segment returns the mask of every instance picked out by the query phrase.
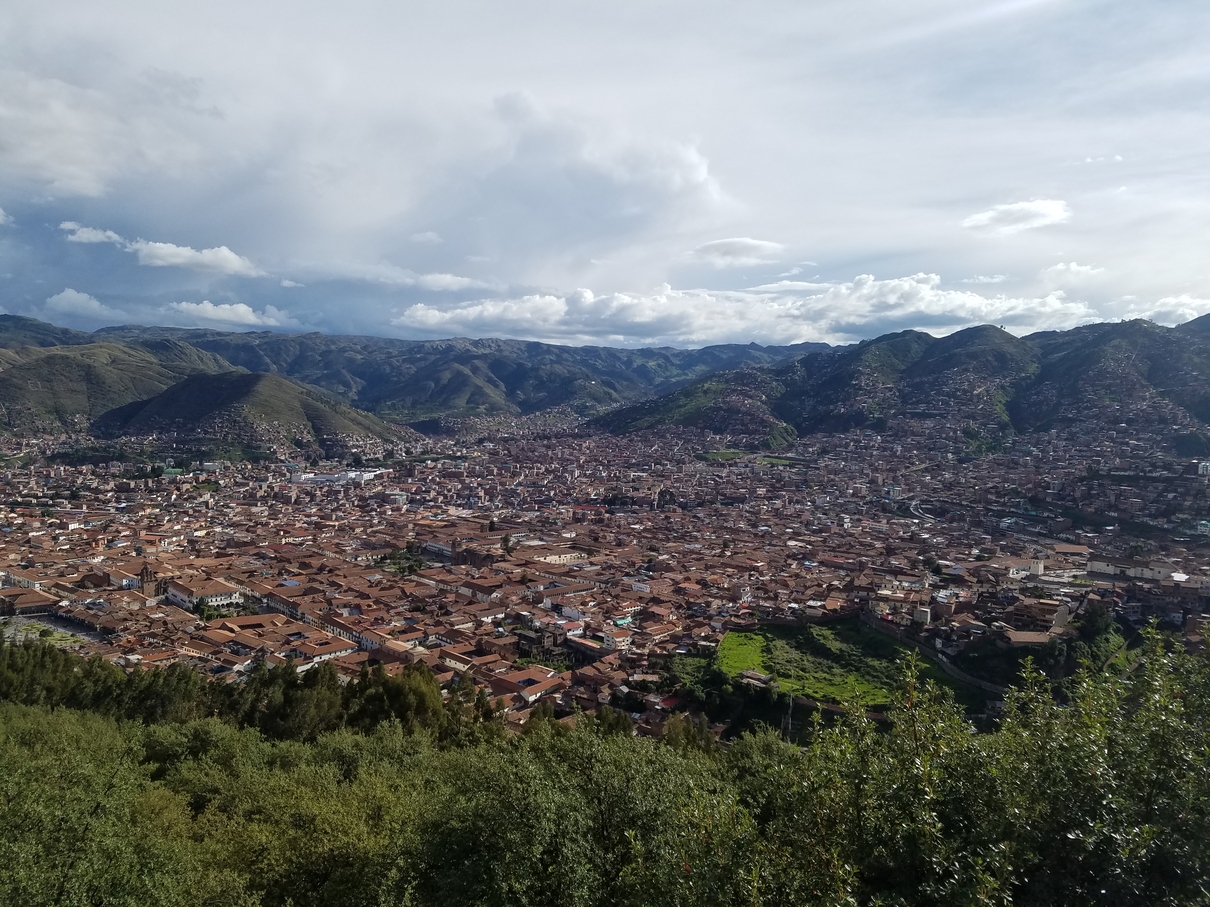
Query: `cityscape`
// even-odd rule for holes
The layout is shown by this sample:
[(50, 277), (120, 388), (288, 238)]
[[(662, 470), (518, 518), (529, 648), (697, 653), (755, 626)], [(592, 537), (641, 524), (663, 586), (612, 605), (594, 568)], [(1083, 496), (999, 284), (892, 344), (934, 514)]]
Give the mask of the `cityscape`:
[[(734, 438), (677, 426), (620, 436), (578, 425), (558, 431), (546, 420), (519, 419), (484, 438), (474, 422), (453, 436), (360, 444), (352, 459), (309, 463), (154, 460), (51, 466), (81, 441), (8, 441), (9, 468), (2, 475), (7, 502), (3, 598), (14, 635), (51, 627), (83, 655), (97, 655), (128, 668), (181, 663), (210, 678), (236, 682), (258, 662), (291, 662), (300, 673), (329, 660), (346, 681), (371, 665), (425, 664), (443, 686), (468, 678), (519, 728), (541, 701), (569, 720), (605, 705), (626, 709), (640, 733), (658, 736), (669, 716), (686, 707), (674, 667), (678, 658), (716, 660), (729, 633), (857, 620), (919, 650), (958, 683), (982, 689), (993, 706), (1011, 680), (1003, 652), (1042, 656), (1081, 638), (1076, 629), (1091, 607), (1107, 610), (1121, 626), (1111, 655), (1130, 661), (1126, 637), (1154, 620), (1192, 651), (1203, 651), (1204, 603), (1210, 592), (1210, 462), (1164, 453), (1162, 436), (1124, 426), (1096, 432), (1086, 426), (1007, 438), (1000, 452), (975, 456), (957, 420), (896, 419), (879, 432), (866, 429), (803, 439), (774, 453), (734, 448)], [(740, 681), (776, 685), (756, 664)], [(125, 442), (140, 451), (154, 437)]]
[(0, 16), (0, 907), (1208, 907), (1210, 880), (1210, 107), (1205, 105), (1210, 5), (1189, 0), (859, 0), (631, 3), (212, 0), (205, 4), (7, 0)]

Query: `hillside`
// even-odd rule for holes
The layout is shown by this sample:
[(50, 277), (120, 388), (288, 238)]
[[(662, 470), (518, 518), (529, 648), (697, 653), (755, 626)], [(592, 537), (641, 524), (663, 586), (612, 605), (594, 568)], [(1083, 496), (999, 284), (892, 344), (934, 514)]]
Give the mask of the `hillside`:
[(260, 332), (236, 333), (191, 329), (126, 326), (99, 330), (98, 336), (126, 342), (165, 338), (180, 340), (217, 355), (238, 368), (277, 374), (324, 390), (355, 406), (396, 421), (412, 421), (438, 416), (520, 415), (567, 404), (587, 414), (666, 392), (717, 370), (782, 363), (806, 352), (828, 348), (826, 344), (803, 344), (781, 347), (730, 344), (691, 350), (664, 348), (631, 350), (602, 347), (574, 347), (502, 339), (411, 341), (386, 338), (311, 334), (289, 335)]
[(766, 446), (800, 434), (845, 430), (865, 426), (880, 430), (891, 419), (937, 419), (969, 425), (972, 431), (1034, 431), (1085, 424), (1101, 428), (1126, 423), (1168, 434), (1175, 444), (1210, 421), (1210, 332), (1196, 323), (1174, 329), (1140, 321), (1096, 325), (1017, 338), (989, 325), (970, 328), (939, 339), (915, 330), (886, 335), (853, 347), (808, 354), (785, 366), (721, 373), (673, 393), (619, 409), (593, 420), (593, 424), (618, 434), (666, 425), (690, 426), (731, 433), (740, 425), (767, 427)]
[(0, 425), (11, 431), (32, 432), (87, 431), (90, 422), (113, 408), (155, 395), (189, 375), (230, 370), (230, 366), (218, 357), (179, 342), (166, 340), (145, 344), (93, 343), (71, 346), (30, 347), (4, 351), (0, 380)]
[(386, 439), (398, 436), (398, 431), (375, 417), (301, 387), (273, 374), (228, 371), (216, 374), (196, 374), (147, 399), (110, 410), (97, 421), (97, 430), (107, 434), (143, 434), (172, 432), (189, 437), (204, 437), (264, 445), (341, 447), (341, 439)]
[[(331, 406), (333, 399), (400, 424), (440, 417), (518, 416), (563, 406), (585, 414), (603, 411), (668, 391), (723, 368), (777, 364), (826, 344), (800, 344), (795, 346), (723, 345), (696, 350), (666, 348), (638, 350), (565, 346), (498, 339), (418, 341), (311, 334), (236, 333), (201, 329), (125, 326), (84, 333), (17, 316), (0, 316), (0, 403), (4, 429), (28, 432), (83, 431), (100, 416), (155, 396), (188, 376), (237, 370), (274, 375), (316, 390), (312, 398)], [(381, 422), (359, 423), (354, 410), (347, 408), (336, 424), (358, 424), (359, 431), (382, 434)], [(125, 426), (134, 408), (105, 419), (106, 430)], [(294, 404), (285, 422), (310, 425)], [(326, 411), (312, 414), (319, 423), (331, 420)]]
[(1012, 414), (1015, 424), (1024, 429), (1041, 429), (1088, 420), (1114, 425), (1121, 423), (1183, 426), (1210, 421), (1210, 334), (1196, 330), (1196, 322), (1173, 329), (1138, 320), (1128, 322), (1090, 325), (1066, 331), (1036, 334), (1024, 339), (1039, 353), (1041, 366), (1036, 379), (1013, 400)]
[(29, 317), (0, 314), (0, 349), (10, 349), (29, 346), (40, 347), (91, 343), (99, 339), (88, 333), (49, 324)]
[[(289, 379), (268, 396), (295, 395), (294, 384), (312, 389), (306, 403), (276, 401), (247, 411), (298, 428), (304, 438), (351, 432), (380, 437), (382, 422), (363, 422), (359, 410), (399, 424), (440, 417), (518, 416), (558, 407), (593, 418), (592, 424), (619, 433), (673, 424), (708, 429), (749, 445), (783, 447), (799, 435), (864, 427), (878, 429), (893, 419), (943, 419), (989, 435), (1084, 425), (1145, 425), (1174, 439), (1210, 437), (1202, 428), (1210, 421), (1210, 323), (1203, 318), (1173, 329), (1142, 321), (1100, 324), (1018, 338), (989, 325), (970, 328), (939, 339), (918, 330), (893, 333), (849, 347), (722, 345), (695, 350), (574, 347), (500, 339), (411, 341), (384, 338), (124, 326), (88, 334), (13, 316), (0, 316), (0, 425), (15, 432), (79, 430), (114, 410), (104, 426), (129, 431), (175, 419), (184, 425), (214, 417), (185, 418), (167, 408), (121, 409), (155, 397), (189, 376), (243, 371)], [(337, 419), (328, 412), (338, 401), (346, 405)]]
[(671, 425), (698, 428), (733, 437), (729, 443), (780, 447), (793, 440), (797, 433), (773, 413), (773, 407), (785, 397), (787, 388), (778, 371), (744, 369), (715, 375), (669, 394), (606, 413), (592, 420), (589, 424), (620, 434)]

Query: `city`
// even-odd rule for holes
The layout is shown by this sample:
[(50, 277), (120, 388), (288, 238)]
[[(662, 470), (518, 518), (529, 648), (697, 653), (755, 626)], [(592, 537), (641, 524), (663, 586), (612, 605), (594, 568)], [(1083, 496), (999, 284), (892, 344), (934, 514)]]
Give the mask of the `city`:
[(1193, 0), (889, 0), (617, 3), (214, 0), (204, 4), (7, 0), (0, 12), (0, 907), (1207, 907), (1210, 903), (1210, 126), (1210, 4)]
[(1012, 677), (980, 670), (980, 651), (1015, 650), (1041, 659), (1046, 644), (1078, 639), (1077, 627), (1092, 603), (1109, 610), (1126, 637), (1152, 620), (1200, 652), (1210, 583), (1210, 463), (1157, 455), (1144, 431), (1058, 432), (1016, 437), (1004, 452), (971, 458), (961, 430), (906, 420), (881, 434), (863, 430), (799, 442), (791, 451), (770, 455), (726, 448), (729, 439), (684, 428), (622, 437), (586, 430), (505, 433), (493, 440), (434, 438), (425, 452), (388, 461), (322, 462), (315, 466), (214, 462), (32, 466), (4, 471), (5, 515), (1, 598), (16, 627), (65, 629), (75, 650), (128, 668), (184, 664), (208, 678), (236, 682), (258, 662), (291, 663), (300, 673), (329, 660), (347, 682), (371, 665), (425, 664), (445, 688), (466, 678), (492, 699), (511, 727), (520, 728), (541, 700), (570, 721), (606, 706), (627, 707), (639, 733), (658, 736), (670, 715), (687, 708), (670, 670), (677, 656), (714, 658), (728, 633), (859, 618), (920, 650), (950, 675), (999, 699)]

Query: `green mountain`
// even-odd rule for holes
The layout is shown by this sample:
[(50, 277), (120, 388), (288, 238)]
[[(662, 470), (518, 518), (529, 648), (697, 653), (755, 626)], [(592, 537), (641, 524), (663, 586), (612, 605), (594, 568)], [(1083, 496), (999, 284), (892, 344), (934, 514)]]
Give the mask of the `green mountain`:
[(99, 339), (88, 333), (52, 325), (29, 317), (0, 314), (0, 349), (10, 349), (29, 346), (40, 347), (91, 343)]
[[(17, 316), (0, 316), (0, 427), (25, 432), (85, 431), (99, 417), (119, 409), (121, 414), (105, 419), (105, 430), (126, 426), (129, 404), (149, 400), (187, 377), (235, 370), (274, 375), (316, 391), (308, 399), (349, 404), (340, 419), (356, 423), (353, 406), (399, 423), (436, 417), (515, 416), (561, 407), (583, 413), (600, 412), (674, 388), (722, 368), (780, 363), (826, 344), (809, 344), (781, 347), (722, 345), (699, 350), (582, 348), (508, 340), (403, 341), (385, 338), (226, 332), (200, 329), (125, 326), (84, 333)], [(300, 426), (302, 436), (315, 436), (316, 428), (305, 429), (296, 404), (284, 421)], [(359, 430), (380, 435), (382, 422), (360, 424)], [(322, 423), (331, 418), (321, 413), (314, 417)]]
[(621, 408), (594, 418), (589, 424), (620, 434), (672, 425), (698, 428), (741, 438), (737, 443), (756, 442), (768, 447), (779, 447), (791, 442), (798, 434), (788, 423), (773, 413), (776, 407), (786, 399), (789, 390), (783, 370), (766, 370), (751, 368), (717, 374), (666, 395)]
[(340, 439), (397, 438), (400, 432), (375, 417), (274, 375), (241, 371), (191, 375), (154, 396), (110, 410), (97, 420), (97, 430), (107, 434), (131, 434), (174, 433), (187, 437), (202, 437), (267, 445), (340, 447)]
[(587, 414), (668, 391), (717, 370), (781, 363), (810, 351), (830, 348), (825, 344), (802, 344), (780, 347), (730, 344), (691, 350), (664, 348), (631, 350), (602, 347), (575, 347), (500, 339), (420, 341), (317, 334), (287, 335), (264, 332), (234, 333), (208, 330), (122, 326), (96, 332), (107, 339), (140, 342), (154, 337), (173, 338), (220, 356), (234, 366), (276, 374), (325, 390), (356, 406), (397, 422), (444, 416), (520, 415), (565, 405)]
[(1199, 321), (1174, 329), (1143, 321), (1091, 325), (1063, 332), (1044, 332), (1019, 339), (991, 325), (975, 327), (938, 339), (917, 330), (891, 334), (847, 348), (811, 353), (785, 366), (719, 373), (674, 393), (619, 409), (593, 420), (593, 424), (618, 434), (667, 425), (692, 426), (742, 437), (747, 443), (776, 444), (797, 435), (867, 426), (879, 430), (891, 419), (941, 419), (977, 432), (981, 429), (1032, 431), (1083, 424), (1103, 428), (1125, 423), (1179, 439), (1210, 423), (1210, 322)]
[(66, 430), (87, 431), (91, 422), (113, 408), (157, 394), (189, 375), (229, 370), (231, 366), (217, 356), (176, 341), (160, 340), (146, 344), (92, 343), (69, 346), (36, 346), (3, 350), (0, 362), (0, 426), (9, 430), (36, 433), (55, 433)]
[[(29, 432), (83, 431), (99, 419), (108, 431), (132, 431), (169, 424), (214, 426), (233, 417), (245, 433), (251, 424), (293, 426), (300, 440), (345, 434), (380, 437), (387, 428), (365, 412), (399, 424), (440, 417), (515, 416), (558, 408), (594, 418), (593, 424), (618, 433), (675, 424), (731, 435), (737, 443), (783, 446), (797, 435), (867, 426), (877, 429), (892, 419), (939, 419), (977, 431), (1032, 431), (1077, 424), (1149, 426), (1164, 435), (1200, 437), (1210, 418), (1210, 320), (1203, 318), (1172, 329), (1141, 321), (1094, 325), (1018, 338), (986, 324), (937, 339), (921, 331), (901, 331), (848, 347), (721, 345), (695, 350), (574, 347), (500, 339), (409, 341), (382, 338), (126, 326), (86, 334), (15, 316), (0, 316), (0, 428)], [(231, 384), (234, 402), (191, 416), (186, 392), (218, 394), (221, 388), (200, 381), (182, 384), (172, 406), (151, 401), (187, 378), (225, 372), (272, 375), (281, 382)]]
[(1042, 429), (1091, 419), (1113, 427), (1121, 423), (1177, 426), (1210, 421), (1210, 335), (1195, 322), (1172, 329), (1141, 320), (1091, 325), (1066, 331), (1035, 334), (1025, 339), (1039, 352), (1041, 366), (1035, 380), (1020, 391), (1012, 406), (1013, 421), (1023, 429)]

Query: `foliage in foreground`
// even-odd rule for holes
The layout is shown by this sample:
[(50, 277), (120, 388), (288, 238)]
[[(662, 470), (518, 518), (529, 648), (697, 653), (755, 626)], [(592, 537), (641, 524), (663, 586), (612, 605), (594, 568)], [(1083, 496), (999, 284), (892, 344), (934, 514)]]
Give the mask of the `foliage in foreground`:
[(1033, 672), (1012, 696), (998, 730), (976, 735), (946, 694), (906, 673), (888, 726), (872, 723), (858, 710), (832, 727), (817, 726), (806, 748), (791, 747), (772, 734), (748, 735), (726, 750), (704, 748), (694, 735), (678, 734), (675, 743), (630, 738), (587, 722), (574, 731), (543, 717), (521, 737), (458, 734), (394, 717), (301, 740), (269, 740), (260, 730), (213, 719), (121, 721), (79, 709), (0, 705), (0, 904), (173, 905), (585, 905), (1204, 905), (1210, 876), (1210, 673), (1204, 661), (1162, 651), (1156, 642), (1127, 680), (1080, 676), (1067, 706), (1054, 703), (1044, 677)]

